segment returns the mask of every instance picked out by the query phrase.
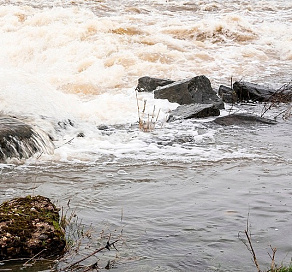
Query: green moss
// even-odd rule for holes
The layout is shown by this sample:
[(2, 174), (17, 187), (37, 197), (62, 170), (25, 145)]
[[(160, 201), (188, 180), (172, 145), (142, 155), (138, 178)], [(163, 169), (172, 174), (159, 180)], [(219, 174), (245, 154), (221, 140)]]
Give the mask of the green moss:
[[(49, 255), (50, 253), (50, 248), (57, 254), (62, 251), (65, 245), (65, 238), (64, 233), (59, 224), (59, 211), (56, 207), (48, 198), (41, 196), (26, 196), (28, 197), (14, 199), (5, 202), (0, 205), (0, 221), (1, 225), (0, 232), (0, 256), (5, 256), (12, 257), (14, 256), (8, 256), (11, 252), (19, 257), (23, 257), (32, 256), (45, 248)], [(45, 242), (43, 236), (48, 237)]]
[(61, 231), (61, 228), (59, 222), (53, 220), (52, 222), (55, 229), (55, 230), (60, 231)]

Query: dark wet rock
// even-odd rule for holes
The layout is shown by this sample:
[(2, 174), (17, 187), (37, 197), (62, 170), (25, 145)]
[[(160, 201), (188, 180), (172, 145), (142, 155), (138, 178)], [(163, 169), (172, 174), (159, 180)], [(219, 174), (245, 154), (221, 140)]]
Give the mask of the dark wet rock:
[(163, 87), (158, 87), (154, 92), (154, 98), (157, 99), (166, 99), (171, 102), (173, 103), (177, 103), (181, 105), (186, 104), (190, 104), (194, 103), (188, 88), (190, 81), (188, 80), (184, 80), (180, 81), (177, 81), (171, 84), (169, 84)]
[(219, 88), (218, 95), (222, 98), (223, 102), (234, 104), (235, 103), (238, 101), (238, 98), (236, 93), (232, 88), (222, 85)]
[(203, 118), (211, 116), (218, 116), (220, 115), (220, 111), (217, 107), (212, 104), (191, 104), (189, 105), (182, 105), (178, 107), (170, 113), (168, 120), (168, 121), (172, 121), (180, 119), (202, 118)]
[(236, 92), (238, 99), (239, 102), (244, 101), (256, 101), (261, 102), (268, 101), (272, 94), (273, 95), (276, 91), (276, 90), (260, 85), (252, 83), (246, 82), (235, 82), (233, 85), (233, 90)]
[(41, 196), (28, 196), (26, 197), (13, 199), (5, 202), (0, 205), (0, 260), (16, 258), (29, 258), (39, 254), (38, 257), (43, 257), (54, 256), (62, 254), (64, 250), (66, 242), (65, 243), (64, 231), (59, 224), (59, 210), (48, 198)]
[(100, 125), (96, 128), (98, 128), (98, 130), (107, 130), (110, 128), (106, 125)]
[(71, 119), (67, 119), (67, 120), (60, 121), (58, 122), (58, 126), (63, 129), (67, 129), (69, 127), (74, 127), (74, 123)]
[(151, 92), (155, 90), (158, 87), (164, 86), (175, 82), (169, 79), (162, 79), (145, 76), (138, 79), (138, 84), (136, 88), (137, 91), (140, 92)]
[(288, 103), (292, 101), (292, 83), (287, 84), (282, 86), (280, 89), (276, 90), (262, 85), (246, 82), (241, 81), (233, 83), (233, 89), (222, 85), (219, 88), (218, 94), (224, 102), (228, 103), (245, 102), (263, 102), (284, 103)]
[(206, 76), (201, 75), (190, 79), (178, 81), (175, 82), (162, 87), (158, 87), (154, 92), (154, 98), (159, 99), (167, 99), (171, 102), (181, 104), (179, 105), (196, 103), (205, 104), (213, 104), (219, 109), (223, 109), (224, 105), (223, 101), (218, 97), (216, 92), (212, 89), (210, 81)]
[(273, 120), (254, 115), (250, 114), (240, 113), (236, 114), (232, 114), (225, 116), (219, 117), (214, 120), (214, 122), (220, 125), (228, 126), (231, 125), (250, 125), (258, 123), (265, 124), (269, 124), (273, 125), (278, 123), (277, 122)]
[(83, 132), (79, 132), (81, 133), (78, 133), (76, 137), (85, 137), (85, 134)]
[(7, 116), (0, 116), (0, 161), (2, 162), (9, 158), (16, 158), (20, 159), (24, 158), (28, 158), (38, 152), (51, 154), (54, 150), (54, 146), (51, 139), (47, 134), (42, 131), (27, 124), (21, 121), (16, 118)]

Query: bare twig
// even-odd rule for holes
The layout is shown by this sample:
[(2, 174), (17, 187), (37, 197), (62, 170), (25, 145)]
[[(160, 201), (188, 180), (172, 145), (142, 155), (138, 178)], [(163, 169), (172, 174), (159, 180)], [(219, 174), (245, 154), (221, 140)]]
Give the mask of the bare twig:
[(139, 127), (141, 126), (141, 121), (142, 123), (140, 116), (140, 110), (138, 100), (138, 89), (137, 88), (135, 89), (136, 97), (137, 109), (138, 113)]
[(259, 272), (261, 271), (257, 260), (255, 252), (252, 245), (251, 239), (251, 235), (248, 231), (248, 230), (243, 231), (245, 232), (246, 237), (248, 241), (250, 251), (253, 257), (253, 260), (256, 267), (258, 271)]
[[(249, 230), (249, 221), (247, 218), (247, 223), (246, 230), (244, 232), (248, 243), (247, 243), (242, 239), (240, 240), (244, 243), (251, 254), (253, 258), (253, 261), (256, 267), (258, 272), (261, 272), (260, 267), (258, 263), (256, 255), (252, 244), (251, 237), (251, 232)], [(239, 232), (238, 236), (239, 236), (240, 239), (240, 233), (242, 232)]]
[(155, 122), (157, 122), (159, 116), (160, 110), (160, 108), (159, 108), (156, 118)]
[(153, 120), (155, 116), (155, 104), (153, 107), (153, 110), (151, 118), (151, 123), (153, 123)]
[(278, 248), (272, 248), (271, 244), (270, 247), (272, 251), (272, 257), (268, 252), (269, 257), (270, 255), (271, 261), (271, 271), (275, 271), (276, 266), (275, 265), (275, 256), (277, 249)]
[[(262, 117), (272, 108), (281, 103), (287, 103), (291, 101), (292, 81), (287, 84), (285, 84), (274, 92), (274, 93), (270, 95), (270, 96), (267, 100), (262, 110), (261, 117)], [(291, 103), (286, 110), (282, 112), (278, 115), (275, 118), (282, 114), (283, 114), (283, 118), (291, 112)], [(285, 91), (289, 91), (288, 92), (285, 93)]]
[(146, 108), (147, 100), (144, 100), (144, 103), (142, 112), (144, 115)]
[(45, 249), (43, 249), (31, 258), (24, 263), (23, 266), (29, 266), (29, 264), (27, 264), (33, 260), (43, 252), (47, 250), (48, 249), (43, 248)]
[(115, 242), (116, 243), (120, 240), (118, 239), (110, 243), (110, 239), (111, 235), (110, 235), (108, 240), (105, 246), (99, 248), (83, 258), (69, 265), (61, 270), (62, 271), (68, 271), (66, 270), (70, 269), (78, 264), (80, 264), (80, 263), (94, 255), (103, 250), (106, 249), (110, 250), (112, 246), (113, 247), (117, 250), (115, 246)]

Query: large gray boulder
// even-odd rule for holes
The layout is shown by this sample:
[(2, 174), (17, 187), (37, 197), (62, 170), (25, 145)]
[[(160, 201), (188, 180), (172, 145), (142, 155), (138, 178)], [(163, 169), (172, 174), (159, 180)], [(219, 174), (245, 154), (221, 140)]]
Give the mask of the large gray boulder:
[(11, 117), (7, 116), (0, 116), (0, 162), (5, 162), (8, 158), (12, 158), (25, 159), (30, 157), (36, 153), (46, 153), (51, 154), (54, 150), (54, 146), (50, 138), (47, 134), (40, 130), (32, 127), (32, 126), (25, 123), (16, 118)]
[(268, 101), (271, 96), (276, 92), (276, 90), (260, 85), (252, 83), (240, 81), (241, 82), (235, 82), (233, 85), (233, 89), (237, 95), (238, 99), (238, 101), (256, 101), (261, 102)]
[(159, 99), (167, 99), (171, 102), (181, 104), (181, 105), (186, 104), (191, 104), (195, 103), (204, 104), (213, 104), (219, 109), (223, 109), (224, 105), (223, 101), (218, 97), (216, 92), (212, 89), (210, 81), (206, 76), (202, 75), (201, 76), (197, 76), (190, 79), (183, 80), (174, 82), (170, 84), (160, 87), (156, 88), (154, 92), (154, 98)]
[(220, 111), (217, 107), (212, 104), (190, 104), (188, 105), (182, 105), (178, 107), (170, 113), (168, 120), (169, 122), (181, 119), (202, 118), (208, 117), (211, 116), (218, 116), (220, 115)]

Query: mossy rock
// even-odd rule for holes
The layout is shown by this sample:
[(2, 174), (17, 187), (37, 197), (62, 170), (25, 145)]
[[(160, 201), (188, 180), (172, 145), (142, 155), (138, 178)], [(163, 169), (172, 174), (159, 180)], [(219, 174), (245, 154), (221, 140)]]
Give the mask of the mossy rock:
[(66, 244), (64, 231), (59, 224), (59, 209), (49, 200), (51, 199), (41, 196), (28, 196), (23, 198), (16, 198), (5, 202), (0, 205), (0, 260), (15, 258), (29, 258), (39, 254), (38, 256), (45, 257), (56, 256), (62, 254)]

